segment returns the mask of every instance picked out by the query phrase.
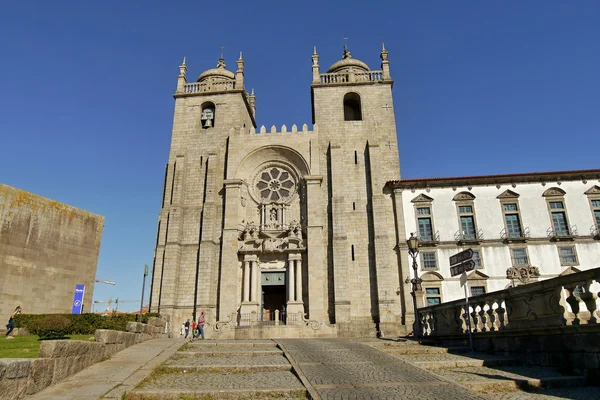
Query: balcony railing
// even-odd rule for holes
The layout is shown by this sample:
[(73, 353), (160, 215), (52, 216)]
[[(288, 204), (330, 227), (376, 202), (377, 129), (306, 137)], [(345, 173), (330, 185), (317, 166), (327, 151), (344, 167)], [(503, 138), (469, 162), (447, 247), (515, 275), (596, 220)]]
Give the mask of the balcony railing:
[(492, 332), (511, 331), (529, 332), (536, 329), (547, 330), (556, 327), (592, 325), (598, 326), (600, 322), (600, 313), (598, 309), (599, 296), (597, 286), (600, 282), (600, 268), (594, 269), (503, 290), (469, 298), (470, 308), (466, 309), (464, 299), (418, 309), (423, 336), (438, 337), (463, 335), (468, 332), (468, 320), (470, 319), (472, 332), (483, 334)]
[(383, 81), (383, 71), (367, 71), (365, 72), (359, 72), (329, 73), (320, 74), (320, 83), (323, 84), (354, 83), (359, 82), (370, 82)]
[(440, 235), (438, 231), (427, 234), (417, 236), (419, 240), (419, 245), (427, 245), (439, 243), (440, 239)]
[(480, 229), (476, 232), (470, 233), (461, 231), (461, 230), (457, 231), (454, 236), (455, 240), (456, 241), (462, 243), (468, 243), (477, 242), (477, 243), (481, 242), (484, 238), (483, 233), (481, 229)]
[(509, 241), (526, 241), (531, 238), (530, 237), (530, 231), (529, 227), (525, 227), (524, 229), (520, 230), (517, 232), (511, 231), (507, 231), (505, 227), (500, 233), (500, 236), (502, 240)]
[(215, 81), (211, 82), (202, 82), (198, 83), (196, 82), (183, 85), (183, 94), (190, 94), (208, 92), (227, 91), (235, 89), (235, 81)]
[(577, 225), (574, 225), (560, 229), (556, 229), (553, 225), (547, 229), (547, 234), (550, 239), (558, 240), (565, 239), (572, 239), (578, 235)]

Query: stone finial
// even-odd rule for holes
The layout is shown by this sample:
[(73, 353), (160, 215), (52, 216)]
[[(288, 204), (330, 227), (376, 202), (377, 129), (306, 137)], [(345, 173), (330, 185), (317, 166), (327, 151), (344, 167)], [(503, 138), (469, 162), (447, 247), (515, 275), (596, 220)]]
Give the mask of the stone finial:
[(244, 62), (242, 57), (242, 53), (240, 50), (240, 54), (239, 58), (236, 63), (237, 65), (237, 69), (235, 77), (235, 88), (237, 89), (241, 89), (243, 88), (244, 78), (244, 71), (243, 73), (244, 66)]
[(313, 79), (313, 83), (319, 83), (320, 79), (320, 71), (318, 62), (319, 60), (319, 56), (316, 49), (316, 46), (314, 46), (312, 58), (313, 66), (312, 64)]
[(252, 109), (252, 113), (255, 118), (256, 115), (256, 107), (255, 103), (256, 101), (256, 97), (254, 92), (254, 88), (252, 88), (251, 93), (249, 96), (249, 102)]
[(389, 79), (391, 79), (389, 65), (388, 56), (388, 52), (385, 48), (385, 46), (383, 42), (382, 43), (382, 49), (380, 55), (380, 57), (382, 61), (381, 66), (383, 73), (383, 78), (384, 80)]
[(187, 82), (186, 78), (187, 68), (186, 61), (186, 57), (184, 56), (182, 64), (179, 67), (179, 73), (177, 83), (176, 93), (181, 93), (184, 91), (184, 87)]

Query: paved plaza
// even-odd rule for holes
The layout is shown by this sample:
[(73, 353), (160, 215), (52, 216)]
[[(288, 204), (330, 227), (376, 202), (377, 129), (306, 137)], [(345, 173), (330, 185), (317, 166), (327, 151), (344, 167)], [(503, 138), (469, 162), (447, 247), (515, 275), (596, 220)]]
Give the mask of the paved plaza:
[[(362, 342), (337, 339), (293, 339), (233, 341), (191, 341), (180, 339), (155, 339), (131, 347), (29, 398), (33, 400), (66, 399), (222, 399), (268, 399), (379, 400), (427, 399), (544, 400), (560, 399), (589, 400), (600, 398), (600, 388), (586, 386), (583, 378), (562, 375), (552, 368), (521, 366), (512, 359), (471, 353), (465, 348), (446, 348), (422, 345), (409, 341), (366, 340)], [(535, 387), (559, 386), (540, 390)], [(520, 390), (525, 385), (530, 391)]]

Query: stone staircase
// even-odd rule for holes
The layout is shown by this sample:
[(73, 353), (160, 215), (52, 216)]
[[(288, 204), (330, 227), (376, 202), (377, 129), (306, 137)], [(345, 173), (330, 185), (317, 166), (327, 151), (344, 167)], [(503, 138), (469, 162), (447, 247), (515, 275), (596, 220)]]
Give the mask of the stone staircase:
[(170, 399), (202, 400), (221, 399), (251, 399), (255, 400), (270, 399), (307, 399), (307, 391), (293, 371), (292, 366), (274, 341), (268, 340), (243, 341), (239, 340), (223, 341), (206, 341), (198, 340), (189, 342), (181, 347), (172, 357), (159, 367), (133, 391), (127, 394), (126, 400), (149, 399), (155, 400)]
[(470, 352), (469, 348), (464, 347), (450, 348), (438, 347), (432, 342), (419, 342), (408, 340), (400, 339), (396, 340), (388, 340), (370, 341), (365, 343), (395, 357), (433, 373), (443, 379), (463, 386), (482, 397), (496, 400), (505, 399), (544, 399), (548, 398), (591, 399), (600, 398), (600, 388), (587, 386), (585, 377), (563, 375), (553, 368), (533, 366), (523, 366), (520, 360), (499, 356)]

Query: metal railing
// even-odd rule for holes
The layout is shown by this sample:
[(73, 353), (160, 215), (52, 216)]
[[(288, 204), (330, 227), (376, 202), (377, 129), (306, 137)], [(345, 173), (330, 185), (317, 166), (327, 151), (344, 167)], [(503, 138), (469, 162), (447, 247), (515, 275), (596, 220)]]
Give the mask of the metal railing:
[(572, 225), (572, 226), (565, 227), (561, 229), (557, 229), (553, 226), (549, 227), (547, 230), (547, 236), (550, 238), (568, 238), (578, 236), (578, 230), (576, 225)]
[(440, 236), (439, 231), (438, 231), (423, 235), (418, 235), (419, 243), (422, 244), (430, 243), (435, 242), (439, 242), (440, 240)]
[(460, 242), (479, 241), (484, 239), (482, 228), (477, 231), (472, 233), (467, 233), (460, 230), (456, 232), (454, 236), (455, 240), (456, 241)]
[(506, 240), (525, 240), (530, 238), (530, 231), (529, 227), (525, 227), (525, 228), (516, 232), (514, 231), (507, 231), (506, 228), (502, 229), (500, 233), (500, 235), (501, 239)]

